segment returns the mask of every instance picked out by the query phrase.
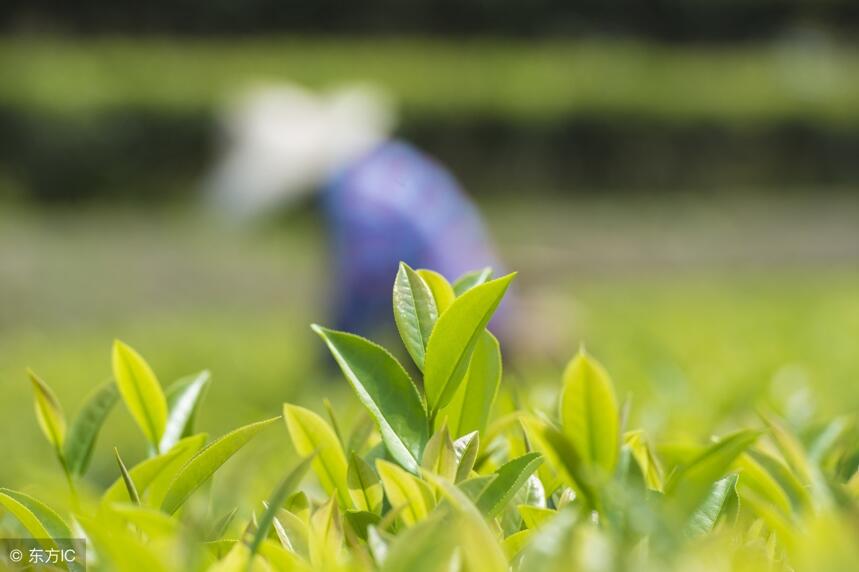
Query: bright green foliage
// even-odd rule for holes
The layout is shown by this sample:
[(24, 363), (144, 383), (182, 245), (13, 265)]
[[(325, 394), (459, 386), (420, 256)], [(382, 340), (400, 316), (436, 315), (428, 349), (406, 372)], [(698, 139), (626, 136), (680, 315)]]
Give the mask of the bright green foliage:
[(132, 416), (155, 451), (157, 451), (167, 423), (167, 401), (155, 374), (143, 358), (134, 350), (117, 339), (114, 343), (112, 356), (113, 374), (123, 400)]
[(414, 384), (400, 363), (383, 348), (361, 337), (314, 326), (314, 330), (323, 338), (358, 397), (375, 420), (388, 451), (406, 469), (416, 472), (428, 437), (428, 424), (424, 405)]
[[(441, 275), (401, 265), (395, 288), (394, 315), (406, 350), (420, 367), (420, 351), (425, 348), (422, 383), (415, 383), (389, 351), (364, 338), (315, 326), (364, 410), (350, 427), (326, 399), (327, 419), (299, 405), (283, 404), (284, 425), (296, 454), (273, 462), (294, 467), (266, 499), (250, 489), (234, 504), (208, 512), (202, 490), (187, 502), (233, 455), (269, 426), (280, 426), (275, 418), (245, 425), (206, 445), (207, 435), (192, 428), (210, 375), (206, 372), (182, 379), (162, 393), (154, 374), (140, 355), (118, 341), (114, 348), (115, 383), (107, 383), (88, 399), (67, 433), (60, 402), (43, 381), (31, 374), (39, 425), (55, 449), (71, 488), (67, 517), (27, 494), (0, 488), (0, 531), (39, 537), (47, 549), (82, 529), (95, 560), (93, 570), (172, 571), (477, 572), (693, 570), (798, 572), (855, 570), (859, 557), (855, 541), (859, 519), (859, 428), (851, 417), (797, 428), (771, 412), (749, 417), (749, 426), (703, 440), (626, 427), (636, 413), (620, 413), (614, 386), (604, 366), (582, 351), (572, 359), (561, 377), (555, 403), (509, 394), (501, 382), (501, 344), (485, 329), (513, 275), (490, 281), (488, 271), (467, 274), (452, 287)], [(119, 394), (142, 431), (152, 454), (128, 467), (116, 452), (116, 478), (97, 502), (78, 490), (96, 439)], [(316, 485), (297, 490), (312, 466)], [(262, 459), (248, 459), (245, 472), (253, 472)]]
[(603, 367), (581, 351), (568, 365), (563, 376), (563, 387), (560, 403), (560, 419), (563, 431), (577, 451), (581, 459), (594, 478), (601, 478), (611, 475), (616, 465), (619, 448), (619, 421), (618, 408), (611, 381)]
[(50, 443), (57, 451), (58, 455), (62, 456), (62, 450), (65, 438), (66, 428), (65, 417), (60, 404), (50, 387), (33, 372), (28, 372), (34, 391), (36, 416), (41, 430)]
[(244, 426), (233, 431), (206, 446), (189, 460), (172, 481), (161, 506), (164, 511), (171, 514), (177, 510), (191, 494), (213, 475), (216, 470), (258, 433), (281, 418), (277, 417)]
[(438, 317), (438, 311), (432, 291), (420, 275), (404, 263), (401, 263), (394, 285), (393, 298), (394, 318), (401, 337), (408, 352), (419, 369), (423, 370), (425, 353), (430, 334)]
[(466, 373), (473, 350), (507, 289), (516, 274), (512, 274), (472, 288), (456, 299), (440, 316), (427, 345), (424, 373), (424, 386), (431, 415), (450, 402)]
[(337, 495), (341, 504), (350, 505), (349, 488), (347, 484), (347, 461), (336, 435), (324, 419), (311, 411), (294, 405), (285, 404), (283, 413), (294, 447), (299, 454), (305, 456), (315, 455), (312, 466), (326, 492), (331, 495)]
[(68, 469), (72, 475), (79, 476), (85, 474), (100, 430), (118, 398), (118, 391), (115, 383), (110, 381), (97, 388), (86, 401), (81, 411), (73, 422), (68, 432), (64, 448), (64, 455)]

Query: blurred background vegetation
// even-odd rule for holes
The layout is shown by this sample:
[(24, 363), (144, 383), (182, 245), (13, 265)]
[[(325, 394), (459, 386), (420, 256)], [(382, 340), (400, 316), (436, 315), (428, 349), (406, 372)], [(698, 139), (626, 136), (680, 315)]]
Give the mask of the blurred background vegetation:
[[(320, 368), (321, 347), (306, 325), (324, 318), (329, 276), (324, 233), (312, 207), (249, 233), (215, 226), (200, 213), (199, 187), (218, 150), (216, 115), (229, 99), (256, 82), (289, 80), (320, 88), (357, 80), (379, 83), (395, 98), (402, 118), (397, 132), (449, 165), (482, 208), (509, 268), (520, 269), (521, 290), (534, 314), (534, 337), (561, 338), (571, 355), (582, 339), (614, 375), (622, 393), (633, 397), (633, 415), (658, 435), (680, 426), (697, 439), (747, 419), (765, 402), (797, 422), (859, 409), (859, 265), (859, 5), (854, 1), (666, 0), (647, 3), (468, 1), (274, 2), (270, 0), (165, 3), (95, 0), (88, 3), (11, 1), (0, 7), (0, 351), (1, 483), (21, 489), (46, 483), (51, 454), (35, 428), (24, 367), (31, 366), (51, 384), (74, 412), (87, 391), (109, 375), (109, 348), (115, 336), (133, 345), (150, 360), (163, 383), (208, 366), (215, 377), (200, 425), (212, 434), (275, 412), (284, 399), (304, 400), (316, 407), (331, 371)], [(508, 368), (508, 383), (554, 382), (562, 365), (557, 355), (525, 355)], [(116, 418), (108, 434), (134, 454), (135, 429)], [(105, 483), (115, 477), (108, 455), (97, 455), (93, 479)]]

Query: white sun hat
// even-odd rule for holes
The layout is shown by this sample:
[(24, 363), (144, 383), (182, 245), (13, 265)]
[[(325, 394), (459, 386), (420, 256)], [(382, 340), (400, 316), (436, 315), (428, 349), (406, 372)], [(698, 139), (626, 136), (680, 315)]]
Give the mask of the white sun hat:
[(394, 112), (387, 97), (377, 88), (364, 85), (347, 86), (325, 93), (317, 93), (293, 84), (263, 85), (249, 90), (227, 107), (221, 119), (225, 147), (220, 160), (206, 182), (206, 197), (217, 209), (239, 219), (248, 219), (282, 208), (317, 188), (335, 171), (378, 145), (388, 137), (394, 123)]

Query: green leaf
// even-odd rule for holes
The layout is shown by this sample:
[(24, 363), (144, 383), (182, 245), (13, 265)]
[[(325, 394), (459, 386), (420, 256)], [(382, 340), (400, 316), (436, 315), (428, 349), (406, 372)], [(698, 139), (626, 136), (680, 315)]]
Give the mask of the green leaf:
[(408, 525), (412, 525), (424, 519), (432, 509), (435, 503), (432, 492), (426, 483), (392, 463), (379, 459), (376, 463), (377, 470), (383, 484), (385, 492), (392, 507), (405, 507), (401, 513), (403, 521)]
[(440, 410), (439, 418), (447, 417), (449, 426), (455, 438), (474, 431), (484, 432), (500, 385), (502, 370), (502, 366), (500, 346), (497, 339), (489, 332), (484, 330), (474, 348), (465, 377), (450, 403)]
[(459, 483), (469, 478), (475, 464), (479, 450), (480, 444), (479, 433), (475, 431), (457, 439), (454, 443), (454, 447), (458, 460), (455, 482)]
[(520, 421), (531, 443), (538, 451), (542, 452), (548, 463), (560, 474), (563, 479), (589, 507), (596, 508), (600, 500), (590, 477), (584, 470), (584, 464), (570, 439), (563, 433), (545, 421), (532, 416), (522, 415)]
[(474, 348), (506, 291), (515, 274), (510, 274), (501, 278), (487, 282), (470, 290), (454, 300), (448, 309), (441, 314), (432, 332), (427, 346), (424, 373), (424, 386), (430, 411), (435, 412), (450, 402), (464, 377)]
[(192, 434), (194, 421), (205, 391), (210, 382), (211, 374), (207, 369), (194, 375), (183, 378), (170, 385), (166, 391), (166, 396), (169, 412), (164, 432), (160, 442), (160, 451), (167, 451), (182, 438)]
[[(0, 487), (0, 504), (8, 510), (34, 538), (39, 539), (44, 548), (49, 549), (58, 547), (62, 549), (70, 547), (67, 543), (74, 537), (70, 528), (57, 512), (42, 502), (24, 493)], [(83, 568), (79, 562), (68, 562), (68, 569), (72, 572), (83, 572)]]
[(210, 444), (200, 451), (181, 469), (172, 482), (161, 505), (161, 509), (170, 514), (174, 513), (187, 499), (191, 494), (207, 480), (234, 454), (263, 429), (281, 418), (276, 417), (270, 419), (243, 426), (223, 436)]
[(50, 444), (54, 447), (61, 460), (66, 428), (65, 418), (60, 403), (49, 386), (31, 370), (27, 371), (34, 390), (35, 411), (39, 426)]
[(642, 430), (636, 430), (625, 433), (623, 437), (624, 447), (628, 448), (629, 451), (636, 463), (643, 477), (644, 482), (648, 489), (661, 492), (663, 491), (663, 480), (661, 470), (655, 456), (646, 440)]
[(157, 453), (167, 420), (167, 402), (156, 376), (144, 359), (136, 351), (119, 340), (114, 341), (112, 356), (113, 374), (121, 396), (132, 416)]
[[(7, 507), (10, 511), (28, 530), (36, 538), (66, 539), (72, 537), (69, 526), (63, 520), (58, 513), (40, 501), (31, 496), (24, 493), (5, 488), (0, 488), (0, 503)], [(20, 507), (25, 508), (40, 525), (31, 527), (25, 520), (30, 518), (26, 513), (20, 511)], [(25, 521), (19, 518), (19, 514), (24, 515)]]
[(371, 526), (376, 526), (381, 522), (381, 517), (379, 514), (362, 510), (349, 510), (344, 513), (347, 521), (357, 536), (363, 540), (367, 541), (367, 529)]
[(267, 536), (277, 513), (289, 494), (297, 488), (310, 466), (313, 459), (310, 456), (301, 461), (284, 479), (270, 497), (267, 508), (257, 525), (257, 529), (249, 546), (251, 555), (256, 554), (262, 542)]
[(754, 430), (742, 430), (727, 436), (708, 447), (689, 462), (677, 470), (666, 485), (666, 494), (673, 498), (679, 516), (685, 520), (706, 498), (714, 482), (724, 477), (731, 464), (757, 440), (761, 433)]
[(447, 479), (453, 482), (456, 477), (458, 462), (454, 444), (451, 438), (446, 424), (443, 424), (441, 428), (433, 435), (426, 446), (422, 460), (422, 468)]
[(694, 513), (686, 526), (686, 534), (692, 538), (704, 535), (712, 531), (719, 517), (728, 503), (729, 498), (731, 494), (736, 494), (735, 489), (738, 478), (737, 474), (731, 474), (717, 481), (713, 484), (709, 493), (703, 502)]
[(340, 557), (343, 545), (343, 531), (341, 519), (337, 504), (333, 497), (312, 515), (310, 525), (310, 556), (314, 569), (321, 570), (328, 570), (334, 568)]
[(493, 271), (491, 267), (486, 267), (479, 270), (475, 270), (464, 274), (455, 280), (453, 284), (453, 289), (456, 296), (459, 296), (476, 286), (483, 284), (492, 277)]
[(88, 467), (100, 430), (118, 398), (119, 394), (115, 383), (111, 380), (98, 388), (90, 395), (69, 429), (65, 442), (64, 451), (67, 467), (71, 474), (78, 476), (84, 475)]
[(568, 365), (564, 373), (560, 405), (560, 417), (562, 429), (588, 468), (592, 478), (597, 482), (603, 481), (611, 476), (617, 463), (619, 448), (619, 420), (618, 409), (611, 380), (602, 366), (581, 351)]
[(402, 340), (408, 352), (419, 369), (423, 371), (426, 346), (435, 323), (438, 317), (438, 312), (432, 292), (424, 280), (406, 264), (401, 261), (394, 285), (393, 294), (393, 306), (395, 322)]
[(450, 283), (440, 274), (434, 271), (426, 269), (419, 269), (415, 272), (423, 279), (430, 289), (436, 304), (438, 315), (441, 315), (453, 302), (456, 297), (456, 295)]
[[(154, 487), (163, 475), (170, 473), (170, 469), (174, 467), (180, 468), (202, 446), (207, 438), (207, 434), (199, 434), (183, 439), (169, 451), (163, 454), (146, 459), (130, 469), (129, 473), (137, 488), (139, 494), (143, 494), (150, 486)], [(124, 482), (120, 476), (101, 497), (104, 503), (130, 500)]]
[[(381, 568), (382, 572), (446, 572), (452, 570), (451, 561), (456, 544), (456, 529), (449, 511), (438, 511), (429, 518), (399, 534), (389, 548)], [(372, 531), (368, 536), (373, 537)]]
[(314, 325), (313, 330), (322, 337), (359, 399), (368, 410), (377, 423), (384, 443), (393, 458), (409, 471), (417, 472), (423, 449), (427, 441), (429, 430), (426, 412), (417, 389), (402, 366), (382, 347), (361, 337), (346, 333), (330, 330)]
[(528, 545), (536, 530), (529, 529), (525, 529), (512, 534), (503, 540), (502, 547), (507, 558), (510, 561), (514, 560)]
[(134, 482), (120, 456), (118, 448), (114, 447), (115, 458), (119, 467), (122, 479), (124, 483), (130, 499), (136, 505), (140, 505), (140, 497)]
[(538, 528), (558, 514), (556, 510), (540, 507), (528, 505), (518, 505), (517, 508), (527, 528), (532, 529)]
[(330, 495), (336, 495), (341, 505), (350, 509), (352, 503), (347, 482), (347, 462), (339, 440), (334, 432), (322, 417), (307, 409), (289, 404), (284, 404), (284, 419), (294, 446), (299, 455), (308, 456), (315, 454), (312, 466), (324, 490)]
[(543, 461), (540, 453), (532, 452), (507, 462), (496, 470), (493, 478), (480, 494), (477, 499), (476, 504), (481, 513), (491, 518), (497, 516), (510, 500), (536, 470)]
[(362, 458), (353, 452), (350, 457), (347, 475), (347, 481), (350, 495), (355, 506), (361, 510), (381, 515), (383, 497), (384, 495), (380, 479), (371, 466)]

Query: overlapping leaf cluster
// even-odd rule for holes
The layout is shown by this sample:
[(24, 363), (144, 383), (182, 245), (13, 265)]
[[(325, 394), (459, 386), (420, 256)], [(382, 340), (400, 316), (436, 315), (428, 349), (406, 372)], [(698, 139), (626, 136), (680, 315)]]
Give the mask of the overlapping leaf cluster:
[[(714, 437), (709, 443), (653, 443), (642, 430), (628, 428), (607, 371), (582, 349), (564, 369), (556, 411), (529, 411), (496, 405), (502, 374), (500, 345), (486, 328), (514, 276), (492, 279), (488, 270), (469, 273), (451, 285), (441, 275), (402, 264), (393, 289), (394, 319), (413, 367), (406, 368), (386, 349), (362, 337), (315, 326), (367, 414), (344, 434), (328, 401), (326, 417), (294, 404), (283, 405), (282, 418), (298, 456), (268, 499), (246, 499), (254, 509), (248, 519), (238, 518), (239, 508), (201, 523), (188, 515), (187, 502), (234, 453), (280, 417), (245, 425), (215, 440), (194, 430), (194, 419), (209, 382), (208, 371), (182, 379), (164, 390), (140, 354), (119, 341), (113, 347), (113, 380), (94, 392), (70, 427), (51, 388), (31, 371), (38, 423), (54, 450), (70, 486), (72, 511), (64, 517), (26, 493), (0, 488), (0, 505), (20, 528), (50, 548), (64, 538), (84, 536), (90, 548), (92, 570), (266, 570), (502, 572), (508, 570), (846, 570), (859, 566), (859, 438), (854, 419), (842, 418), (795, 432), (773, 414), (762, 413), (754, 426)], [(121, 399), (146, 440), (150, 455), (129, 469), (116, 450), (117, 478), (96, 503), (79, 497), (76, 486), (86, 472), (98, 433), (115, 403)], [(311, 469), (317, 486), (299, 489)]]

